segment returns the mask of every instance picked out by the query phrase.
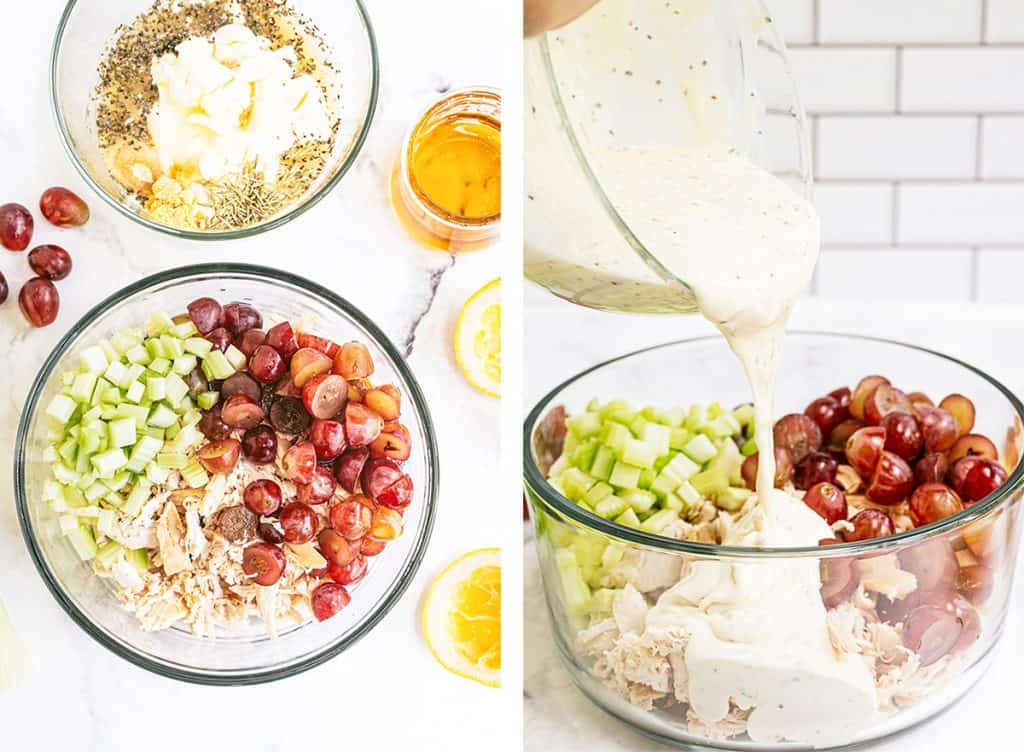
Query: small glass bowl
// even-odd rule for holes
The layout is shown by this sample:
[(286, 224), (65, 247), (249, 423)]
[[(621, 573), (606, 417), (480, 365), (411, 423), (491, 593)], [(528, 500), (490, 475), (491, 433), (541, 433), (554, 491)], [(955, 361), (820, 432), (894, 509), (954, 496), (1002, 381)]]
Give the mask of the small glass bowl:
[(63, 145), (77, 171), (101, 198), (124, 215), (149, 228), (175, 236), (196, 240), (224, 240), (248, 237), (279, 227), (304, 213), (326, 196), (352, 167), (368, 135), (377, 103), (380, 73), (376, 41), (367, 10), (361, 0), (288, 0), (287, 5), (314, 23), (331, 49), (330, 63), (339, 74), (340, 110), (336, 113), (340, 121), (331, 156), (321, 173), (298, 200), (260, 223), (236, 229), (203, 231), (171, 226), (148, 217), (136, 198), (111, 176), (99, 144), (93, 94), (99, 81), (97, 69), (105, 51), (120, 25), (128, 24), (152, 5), (153, 0), (68, 0), (56, 32), (50, 63), (50, 86), (51, 102)]
[[(1003, 629), (1017, 560), (1024, 465), (1020, 463), (1024, 404), (988, 375), (954, 359), (924, 349), (883, 340), (842, 335), (800, 333), (787, 336), (777, 391), (777, 415), (800, 410), (811, 400), (834, 389), (840, 380), (880, 370), (895, 383), (939, 397), (955, 391), (969, 396), (977, 407), (977, 431), (1005, 444), (1000, 450), (1010, 478), (999, 490), (952, 517), (887, 538), (822, 547), (774, 549), (731, 547), (677, 540), (617, 524), (573, 503), (547, 482), (540, 468), (553, 461), (543, 437), (542, 421), (555, 406), (564, 406), (570, 415), (582, 413), (590, 399), (624, 399), (637, 406), (719, 402), (725, 406), (749, 402), (749, 391), (738, 363), (721, 336), (683, 341), (635, 352), (590, 368), (555, 388), (528, 414), (524, 434), (525, 484), (530, 503), (544, 588), (556, 643), (573, 681), (596, 705), (633, 728), (664, 743), (688, 749), (769, 750), (841, 749), (886, 736), (914, 725), (949, 707), (978, 680), (990, 663)], [(650, 575), (647, 562), (673, 574), (664, 582), (624, 575), (652, 603), (682, 569), (703, 561), (732, 565), (736, 577), (775, 583), (806, 563), (827, 572), (857, 571), (882, 557), (915, 574), (917, 589), (879, 617), (881, 624), (902, 625), (909, 607), (933, 606), (933, 599), (964, 587), (965, 566), (977, 566), (990, 592), (975, 599), (976, 610), (964, 611), (962, 637), (949, 654), (896, 684), (895, 707), (866, 721), (841, 728), (832, 724), (826, 697), (808, 709), (808, 718), (827, 721), (816, 741), (757, 741), (746, 734), (720, 737), (721, 726), (688, 723), (688, 705), (675, 700), (675, 673), (669, 651), (660, 657), (662, 672), (657, 688), (637, 680), (619, 684), (608, 672), (614, 662), (599, 629), (587, 629), (607, 619), (595, 594), (599, 587), (622, 587), (626, 583), (602, 581), (609, 572), (592, 566), (632, 562)], [(851, 594), (843, 589), (828, 611), (858, 611)], [(769, 709), (788, 697), (768, 698)], [(588, 589), (580, 589), (577, 574)]]
[(424, 111), (409, 130), (404, 139), (393, 169), (390, 185), (392, 207), (406, 230), (424, 245), (455, 253), (482, 249), (492, 244), (500, 234), (501, 212), (489, 216), (472, 218), (455, 216), (433, 202), (416, 183), (412, 176), (410, 161), (415, 145), (422, 134), (445, 120), (458, 115), (474, 116), (496, 123), (500, 130), (501, 120), (501, 95), (498, 90), (486, 87), (467, 87), (448, 92)]
[[(133, 663), (161, 675), (197, 683), (219, 685), (255, 684), (292, 676), (331, 659), (368, 633), (400, 599), (419, 567), (432, 530), (438, 484), (437, 444), (425, 398), (399, 351), (365, 315), (342, 297), (312, 282), (286, 272), (245, 264), (205, 264), (169, 270), (142, 280), (113, 294), (75, 324), (47, 359), (30, 390), (17, 434), (14, 469), (16, 504), (24, 538), (35, 565), (52, 594), (72, 619), (100, 644)], [(42, 500), (42, 485), (50, 476), (50, 468), (41, 458), (47, 435), (46, 407), (60, 387), (60, 374), (78, 364), (82, 350), (119, 329), (142, 325), (154, 311), (182, 312), (189, 301), (205, 296), (251, 303), (266, 316), (284, 320), (311, 319), (317, 334), (341, 342), (356, 339), (366, 344), (375, 363), (375, 379), (397, 385), (403, 395), (403, 421), (411, 433), (413, 451), (404, 468), (414, 480), (415, 498), (404, 514), (405, 532), (372, 561), (366, 578), (351, 589), (351, 604), (331, 619), (291, 628), (276, 639), (268, 638), (262, 625), (254, 621), (240, 634), (218, 634), (216, 639), (200, 638), (181, 626), (151, 633), (142, 630), (136, 616), (122, 607), (107, 582), (95, 575), (90, 563), (82, 562), (60, 532), (56, 513)]]

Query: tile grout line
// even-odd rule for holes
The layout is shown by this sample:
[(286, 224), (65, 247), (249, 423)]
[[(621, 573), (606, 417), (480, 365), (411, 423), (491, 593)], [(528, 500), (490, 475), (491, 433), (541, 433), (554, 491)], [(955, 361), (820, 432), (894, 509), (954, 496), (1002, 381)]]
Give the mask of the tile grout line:
[(976, 116), (977, 121), (975, 139), (976, 137), (975, 152), (976, 165), (975, 176), (975, 180), (980, 182), (984, 180), (983, 172), (984, 156), (984, 119), (982, 114)]
[(894, 96), (894, 103), (895, 113), (898, 115), (902, 113), (903, 85), (903, 68), (904, 50), (903, 46), (897, 46), (895, 50)]
[(821, 16), (820, 6), (821, 0), (813, 0), (812, 7), (812, 41), (814, 46), (819, 46), (821, 43), (821, 32), (820, 28)]
[(899, 218), (901, 191), (901, 183), (897, 181), (892, 184), (892, 204), (891, 229), (891, 243), (894, 248), (899, 247)]
[(989, 0), (982, 0), (980, 10), (981, 14), (980, 23), (980, 35), (979, 44), (982, 46), (986, 46), (986, 41), (988, 34), (989, 12)]

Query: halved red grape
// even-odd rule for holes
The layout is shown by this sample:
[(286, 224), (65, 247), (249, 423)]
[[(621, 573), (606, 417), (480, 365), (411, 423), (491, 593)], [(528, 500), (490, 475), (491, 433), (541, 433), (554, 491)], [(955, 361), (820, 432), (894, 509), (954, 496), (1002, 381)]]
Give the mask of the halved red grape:
[(0, 206), (0, 243), (5, 248), (12, 251), (22, 251), (27, 248), (31, 240), (34, 228), (34, 221), (30, 212), (22, 205), (14, 203), (10, 203)]
[(60, 299), (56, 286), (48, 279), (37, 277), (27, 281), (21, 289), (19, 295), (19, 306), (26, 320), (35, 327), (43, 327), (52, 323), (56, 320), (60, 305)]
[[(820, 591), (823, 602), (827, 608), (834, 608), (851, 597), (859, 585), (859, 570), (855, 559), (848, 557), (835, 557), (820, 559), (820, 571), (822, 584)], [(843, 542), (836, 539), (824, 539), (819, 541), (819, 545), (826, 546)]]
[(363, 579), (368, 569), (368, 563), (363, 555), (356, 555), (345, 566), (338, 566), (333, 563), (329, 564), (327, 574), (336, 582), (342, 585), (353, 585)]
[(243, 493), (243, 497), (246, 507), (256, 515), (265, 516), (273, 515), (282, 505), (282, 494), (280, 486), (274, 481), (267, 479), (260, 479), (248, 484)]
[(347, 450), (334, 462), (334, 472), (336, 480), (347, 493), (355, 493), (356, 484), (359, 479), (365, 464), (370, 455), (369, 448), (353, 448)]
[(241, 453), (241, 445), (238, 440), (231, 438), (226, 438), (221, 440), (209, 442), (198, 450), (197, 458), (200, 463), (208, 472), (225, 474), (231, 472), (234, 468)]
[(213, 344), (214, 348), (222, 352), (226, 351), (228, 347), (232, 345), (232, 338), (230, 333), (226, 328), (218, 327), (205, 335), (205, 338)]
[(345, 407), (348, 396), (347, 382), (340, 376), (333, 374), (320, 374), (309, 380), (302, 389), (302, 397), (304, 405), (313, 417), (325, 420), (335, 418)]
[(841, 421), (841, 408), (838, 400), (830, 395), (813, 400), (805, 409), (804, 414), (811, 418), (818, 426), (824, 436), (828, 436), (831, 432)]
[(316, 505), (325, 503), (333, 497), (336, 487), (335, 480), (329, 471), (319, 464), (314, 470), (311, 483), (297, 486), (299, 500), (307, 504)]
[(372, 510), (369, 499), (361, 495), (357, 495), (332, 506), (329, 511), (329, 518), (331, 526), (349, 540), (358, 540), (368, 533), (372, 523)]
[(360, 380), (349, 380), (348, 383), (349, 388), (348, 395), (348, 400), (351, 402), (363, 402), (366, 391), (368, 391), (368, 380), (358, 379)]
[(254, 307), (246, 303), (236, 301), (226, 304), (223, 308), (224, 326), (237, 338), (244, 332), (250, 329), (262, 327), (262, 316)]
[(267, 333), (265, 343), (276, 350), (283, 358), (287, 360), (298, 350), (298, 346), (293, 328), (289, 322), (285, 321), (278, 324), (270, 328)]
[(345, 434), (349, 446), (355, 447), (368, 446), (380, 435), (383, 427), (383, 421), (377, 413), (360, 403), (348, 403), (345, 408)]
[(301, 389), (296, 387), (289, 372), (274, 386), (274, 392), (275, 396), (296, 398), (301, 401)]
[(838, 463), (831, 455), (821, 452), (812, 452), (803, 461), (796, 465), (794, 476), (794, 484), (797, 489), (806, 490), (819, 483), (826, 482), (830, 483), (835, 480), (838, 467)]
[(914, 391), (907, 395), (912, 405), (915, 409), (920, 406), (926, 406), (935, 407), (934, 403), (928, 395), (919, 391)]
[(379, 493), (375, 500), (382, 506), (398, 510), (402, 510), (408, 507), (412, 501), (413, 493), (413, 484), (411, 479), (408, 475), (404, 475)]
[(51, 187), (42, 194), (39, 204), (40, 210), (46, 220), (58, 227), (67, 227), (80, 226), (86, 223), (90, 217), (90, 211), (86, 202), (73, 192), (66, 188), (60, 187)]
[(895, 529), (892, 519), (888, 513), (875, 509), (867, 509), (859, 512), (850, 519), (853, 529), (843, 535), (848, 542), (867, 540), (894, 535)]
[(998, 450), (991, 440), (982, 435), (969, 433), (961, 436), (949, 451), (948, 456), (948, 462), (954, 463), (966, 456), (977, 456), (992, 460), (998, 460)]
[(884, 428), (874, 426), (857, 429), (848, 439), (845, 449), (846, 459), (862, 478), (869, 479), (875, 471), (884, 450), (886, 435)]
[(936, 538), (920, 542), (906, 547), (897, 554), (902, 568), (915, 574), (919, 591), (949, 590), (953, 588), (959, 567), (953, 549), (946, 540)]
[(967, 599), (957, 592), (953, 591), (933, 591), (920, 594), (920, 602), (921, 606), (929, 606), (940, 609), (952, 615), (960, 622), (962, 629), (960, 637), (953, 648), (953, 653), (962, 651), (970, 647), (980, 637), (980, 618), (976, 609)]
[(360, 552), (363, 557), (371, 557), (379, 555), (386, 547), (387, 541), (374, 537), (369, 534), (361, 540), (360, 547)]
[(269, 419), (272, 426), (281, 433), (295, 435), (303, 433), (310, 427), (312, 420), (299, 399), (292, 397), (278, 397), (272, 402), (269, 414)]
[(918, 655), (922, 666), (931, 665), (951, 652), (961, 636), (963, 624), (954, 614), (933, 606), (919, 606), (907, 616), (902, 632), (903, 644)]
[(264, 384), (269, 384), (277, 382), (285, 372), (285, 364), (280, 354), (270, 346), (260, 343), (253, 352), (248, 365), (250, 372), (255, 379)]
[(244, 572), (252, 577), (257, 584), (264, 586), (274, 585), (280, 578), (286, 566), (286, 558), (280, 548), (265, 542), (258, 542), (248, 545), (243, 552), (242, 567)]
[(886, 416), (895, 412), (910, 413), (913, 408), (905, 393), (889, 384), (879, 384), (869, 395), (864, 404), (865, 421), (870, 425), (879, 425)]
[(244, 542), (252, 538), (257, 530), (258, 517), (243, 505), (234, 505), (225, 508), (219, 512), (216, 524), (221, 535), (229, 541), (236, 544)]
[(242, 446), (243, 452), (247, 459), (256, 464), (268, 464), (276, 461), (278, 450), (278, 442), (276, 434), (268, 425), (258, 425), (245, 431), (242, 440)]
[(334, 357), (334, 371), (348, 380), (368, 378), (374, 371), (372, 358), (367, 348), (361, 343), (353, 341), (343, 344)]
[(378, 539), (388, 541), (396, 539), (401, 535), (403, 528), (402, 515), (394, 509), (382, 505), (373, 510), (370, 535)]
[(914, 474), (908, 463), (896, 454), (884, 450), (871, 477), (866, 493), (867, 498), (876, 504), (893, 505), (900, 503), (910, 494), (914, 486)]
[(56, 281), (66, 278), (72, 270), (72, 259), (66, 250), (59, 246), (51, 244), (45, 244), (33, 248), (28, 255), (28, 262), (33, 271), (40, 277)]
[(347, 591), (343, 585), (332, 582), (320, 584), (313, 592), (311, 598), (311, 607), (315, 618), (319, 621), (324, 621), (334, 616), (346, 607), (351, 599)]
[(994, 584), (991, 570), (980, 564), (963, 567), (959, 570), (957, 578), (957, 590), (975, 606), (983, 606), (991, 594)]
[(262, 391), (259, 383), (249, 374), (242, 372), (237, 372), (224, 380), (220, 388), (221, 399), (224, 400), (237, 394), (243, 394), (247, 396), (254, 402), (259, 402), (262, 396)]
[(236, 340), (235, 345), (249, 359), (255, 351), (257, 347), (264, 344), (266, 338), (266, 334), (262, 329), (255, 328), (244, 331)]
[(812, 419), (801, 413), (794, 413), (782, 417), (775, 425), (773, 431), (775, 445), (787, 449), (790, 453), (794, 463), (798, 464), (812, 452), (817, 451), (822, 446), (822, 433), (818, 426)]
[(827, 446), (827, 451), (840, 462), (845, 463), (846, 461), (845, 451), (846, 445), (850, 437), (859, 429), (866, 426), (862, 421), (850, 418), (843, 421), (837, 425), (829, 435), (826, 442)]
[(381, 458), (371, 458), (365, 464), (361, 473), (360, 484), (363, 492), (376, 502), (380, 494), (404, 475), (399, 465), (392, 460)]
[(944, 409), (924, 406), (918, 406), (917, 411), (919, 423), (924, 440), (926, 452), (947, 452), (954, 444), (958, 436), (957, 423), (951, 414)]
[(970, 433), (974, 427), (976, 414), (975, 407), (970, 399), (960, 394), (950, 394), (937, 405), (951, 414), (956, 422), (959, 436), (963, 436)]
[(385, 423), (381, 433), (370, 446), (371, 454), (376, 457), (388, 457), (397, 461), (404, 461), (410, 458), (411, 452), (411, 440), (407, 429), (401, 423)]
[(836, 400), (838, 404), (838, 420), (841, 422), (850, 418), (849, 408), (852, 397), (852, 393), (849, 387), (844, 386), (831, 391), (827, 396)]
[(346, 566), (357, 554), (352, 549), (345, 537), (333, 529), (325, 528), (318, 534), (318, 546), (321, 552), (328, 562), (340, 566)]
[(275, 519), (269, 519), (258, 524), (257, 531), (258, 535), (266, 542), (279, 545), (284, 542), (283, 532), (280, 528), (279, 522)]
[(804, 503), (825, 520), (830, 526), (839, 521), (847, 518), (848, 512), (846, 497), (840, 488), (829, 482), (819, 482), (809, 488), (804, 496)]
[(333, 358), (338, 351), (339, 347), (336, 343), (328, 339), (309, 333), (303, 332), (297, 336), (297, 343), (299, 348), (311, 348), (320, 351), (329, 357)]
[(228, 425), (234, 428), (245, 429), (251, 429), (257, 426), (263, 420), (264, 412), (256, 400), (246, 394), (237, 393), (224, 400), (221, 407), (221, 419)]
[(200, 333), (206, 335), (221, 327), (223, 320), (223, 311), (218, 301), (209, 297), (203, 297), (190, 302), (187, 308), (189, 317)]
[(401, 401), (399, 391), (392, 385), (386, 384), (369, 390), (364, 394), (363, 403), (369, 408), (378, 414), (386, 421), (394, 421), (399, 417)]
[(851, 416), (859, 420), (865, 420), (865, 408), (867, 399), (871, 394), (880, 384), (890, 384), (888, 379), (879, 375), (870, 375), (865, 377), (859, 382), (854, 389), (851, 398), (849, 408)]
[(310, 439), (314, 446), (318, 459), (322, 461), (329, 461), (339, 456), (347, 448), (345, 430), (345, 426), (337, 421), (314, 419), (310, 431)]
[(954, 490), (942, 483), (926, 483), (915, 489), (909, 500), (909, 509), (911, 518), (915, 526), (921, 526), (944, 519), (958, 513), (963, 510), (963, 505), (959, 497)]
[(1007, 473), (998, 462), (980, 457), (977, 462), (971, 467), (964, 478), (962, 486), (962, 496), (965, 503), (979, 501), (999, 488), (1007, 479)]
[(926, 455), (916, 462), (915, 469), (915, 480), (918, 484), (933, 483), (942, 483), (946, 477), (949, 467), (948, 461), (946, 455), (941, 453), (931, 453)]
[(316, 467), (316, 451), (311, 441), (303, 441), (294, 445), (287, 450), (282, 460), (283, 473), (286, 478), (300, 484), (312, 483), (314, 471)]
[(906, 461), (911, 462), (919, 456), (924, 444), (922, 433), (914, 416), (905, 412), (891, 412), (883, 418), (880, 425), (885, 430), (885, 441), (884, 448), (898, 455)]
[(278, 519), (282, 529), (285, 541), (292, 543), (304, 543), (312, 540), (316, 532), (318, 523), (316, 514), (310, 506), (300, 501), (287, 503), (281, 510)]
[(329, 372), (332, 366), (332, 360), (316, 349), (310, 348), (301, 348), (292, 355), (290, 363), (290, 372), (295, 386), (300, 389), (309, 381), (316, 376)]

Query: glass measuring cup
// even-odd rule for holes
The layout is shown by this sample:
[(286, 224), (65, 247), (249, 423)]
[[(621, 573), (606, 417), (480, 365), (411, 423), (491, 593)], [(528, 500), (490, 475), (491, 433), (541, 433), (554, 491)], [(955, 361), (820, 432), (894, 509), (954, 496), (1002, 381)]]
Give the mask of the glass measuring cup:
[(525, 42), (525, 276), (564, 299), (593, 308), (643, 313), (695, 313), (696, 298), (684, 279), (670, 272), (633, 232), (627, 219), (613, 207), (614, 186), (603, 182), (593, 156), (602, 150), (632, 147), (682, 150), (713, 141), (728, 144), (808, 198), (812, 173), (807, 123), (788, 64), (785, 46), (768, 9), (761, 0), (691, 0), (687, 2), (650, 3), (643, 0), (604, 0), (571, 25)]

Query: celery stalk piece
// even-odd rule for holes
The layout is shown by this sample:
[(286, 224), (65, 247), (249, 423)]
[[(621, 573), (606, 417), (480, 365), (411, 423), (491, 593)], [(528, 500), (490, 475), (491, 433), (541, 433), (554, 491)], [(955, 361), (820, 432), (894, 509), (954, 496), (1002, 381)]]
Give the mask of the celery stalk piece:
[(148, 464), (153, 461), (163, 446), (163, 441), (154, 437), (148, 435), (144, 435), (138, 439), (133, 449), (128, 463), (125, 468), (130, 472), (141, 473)]
[(186, 352), (198, 357), (202, 357), (208, 354), (212, 349), (212, 342), (202, 337), (192, 337), (185, 340), (184, 347)]
[(682, 449), (683, 453), (695, 462), (702, 465), (706, 463), (716, 456), (718, 450), (707, 436), (700, 434), (691, 439)]
[(180, 356), (174, 359), (172, 366), (172, 370), (175, 374), (182, 375), (187, 375), (198, 366), (198, 360), (195, 355), (189, 354)]
[(152, 357), (147, 349), (143, 345), (139, 344), (130, 348), (125, 354), (125, 358), (132, 364), (147, 365), (151, 362)]
[(621, 461), (627, 464), (644, 469), (653, 467), (655, 462), (659, 455), (659, 446), (639, 439), (630, 438), (626, 438), (620, 457)]
[(88, 372), (98, 375), (102, 373), (108, 367), (108, 359), (102, 348), (97, 345), (93, 345), (84, 349), (81, 355), (81, 368)]
[(215, 349), (209, 352), (203, 360), (204, 370), (209, 369), (207, 374), (208, 378), (215, 380), (223, 380), (234, 374), (236, 370), (228, 360), (225, 354)]
[(130, 417), (116, 420), (109, 422), (107, 426), (111, 447), (120, 448), (131, 446), (135, 444), (137, 439), (136, 430), (136, 421)]
[(116, 472), (124, 467), (128, 464), (129, 459), (123, 449), (117, 448), (95, 455), (91, 459), (91, 463), (99, 477), (105, 477), (109, 478), (113, 477)]
[(622, 461), (617, 461), (613, 468), (609, 479), (609, 483), (614, 486), (628, 489), (637, 488), (641, 473), (641, 469), (624, 464)]
[(134, 567), (140, 574), (148, 572), (151, 565), (147, 549), (133, 549), (125, 552), (126, 561)]
[(63, 425), (68, 423), (77, 408), (75, 401), (69, 397), (61, 394), (54, 396), (46, 410), (46, 415), (54, 419)]
[(631, 508), (627, 508), (623, 513), (616, 517), (614, 521), (618, 524), (636, 529), (640, 529), (641, 525), (641, 521), (635, 511)]
[(108, 570), (112, 568), (121, 557), (124, 551), (123, 547), (118, 543), (114, 541), (109, 541), (98, 549), (95, 559), (96, 563), (103, 569)]
[(161, 376), (153, 376), (147, 380), (146, 387), (146, 396), (153, 401), (160, 401), (166, 397), (166, 380)]
[(147, 421), (148, 425), (166, 429), (177, 421), (177, 414), (163, 403), (158, 403), (149, 415)]
[(125, 376), (127, 372), (127, 367), (118, 360), (112, 360), (104, 372), (104, 378), (112, 384), (119, 384), (120, 382)]
[(197, 460), (192, 460), (181, 469), (181, 473), (182, 477), (190, 488), (200, 488), (206, 485), (209, 481), (209, 476), (206, 471)]
[(161, 467), (169, 469), (175, 469), (180, 470), (188, 464), (188, 459), (186, 455), (180, 453), (168, 452), (162, 452), (157, 455), (156, 460), (157, 464)]
[(80, 525), (65, 534), (71, 544), (80, 558), (84, 561), (92, 560), (97, 554), (97, 546), (93, 535), (90, 529), (84, 525)]
[(586, 614), (591, 597), (591, 592), (583, 577), (580, 567), (575, 554), (571, 549), (563, 548), (555, 552), (555, 562), (563, 587), (563, 594), (568, 612), (575, 617), (581, 617)]
[(156, 312), (150, 316), (146, 324), (145, 331), (148, 336), (153, 337), (160, 335), (170, 330), (174, 325), (172, 318), (166, 312)]
[(122, 510), (128, 517), (133, 519), (137, 517), (142, 508), (149, 499), (152, 485), (147, 478), (140, 477), (129, 494)]
[(173, 372), (165, 377), (165, 387), (167, 396), (167, 400), (173, 406), (179, 405), (188, 393), (188, 386), (184, 380), (176, 373)]
[(135, 381), (127, 388), (125, 396), (128, 401), (139, 404), (145, 395), (145, 386), (139, 381)]
[(199, 393), (197, 400), (199, 407), (204, 410), (210, 410), (219, 400), (219, 393), (214, 391)]
[(169, 373), (172, 367), (171, 361), (164, 357), (160, 357), (153, 360), (148, 366), (149, 370), (159, 375), (165, 375)]
[(166, 352), (166, 357), (172, 360), (184, 354), (184, 346), (182, 340), (167, 334), (161, 335), (161, 342)]
[(199, 333), (194, 323), (190, 320), (182, 323), (174, 325), (170, 328), (169, 333), (175, 337), (184, 340), (193, 337)]
[(70, 389), (69, 395), (78, 403), (89, 403), (98, 379), (98, 375), (90, 372), (84, 372), (76, 375)]

